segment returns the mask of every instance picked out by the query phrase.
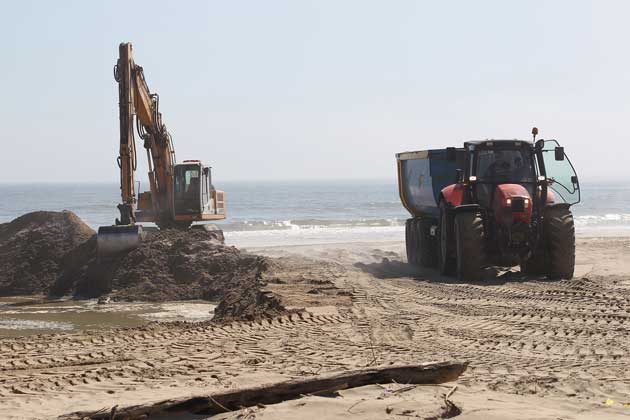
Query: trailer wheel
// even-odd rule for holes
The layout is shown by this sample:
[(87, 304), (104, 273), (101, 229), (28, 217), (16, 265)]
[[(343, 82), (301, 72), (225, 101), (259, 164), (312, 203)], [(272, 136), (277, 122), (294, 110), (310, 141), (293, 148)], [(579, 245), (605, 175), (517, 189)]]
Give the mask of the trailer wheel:
[(472, 212), (458, 213), (455, 218), (456, 254), (457, 252), (457, 276), (459, 280), (475, 281), (480, 280), (485, 261), (484, 248), (484, 234), (483, 219), (477, 214)]
[(454, 274), (455, 269), (455, 262), (452, 256), (452, 245), (453, 231), (452, 216), (448, 214), (444, 201), (440, 201), (439, 210), (440, 208), (439, 236), (438, 245), (438, 267), (441, 274), (446, 275)]
[(417, 265), (417, 257), (416, 246), (417, 242), (416, 237), (415, 219), (407, 219), (405, 228), (406, 244), (406, 248), (407, 260), (409, 264), (413, 265)]
[(545, 240), (548, 252), (549, 262), (549, 269), (547, 276), (552, 279), (570, 279), (574, 276), (575, 258), (575, 233), (573, 216), (568, 206), (552, 206), (545, 209), (544, 220), (543, 224), (544, 230)]
[(438, 253), (436, 241), (430, 234), (431, 226), (434, 225), (434, 219), (422, 218), (417, 222), (417, 233), (419, 248), (420, 248), (419, 253), (420, 262), (423, 267), (434, 268), (438, 265)]

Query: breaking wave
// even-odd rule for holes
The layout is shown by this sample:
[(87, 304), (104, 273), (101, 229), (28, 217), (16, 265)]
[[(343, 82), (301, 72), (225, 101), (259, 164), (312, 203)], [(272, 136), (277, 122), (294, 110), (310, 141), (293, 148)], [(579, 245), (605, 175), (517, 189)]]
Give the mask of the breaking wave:
[(630, 214), (622, 214), (610, 213), (612, 214), (596, 215), (581, 215), (575, 216), (575, 222), (577, 226), (607, 226), (630, 225)]
[(402, 226), (405, 222), (405, 219), (392, 218), (390, 219), (370, 219), (348, 220), (310, 219), (284, 220), (244, 220), (221, 224), (221, 228), (227, 232), (254, 231), (281, 230), (309, 230), (327, 228), (354, 228), (377, 227)]

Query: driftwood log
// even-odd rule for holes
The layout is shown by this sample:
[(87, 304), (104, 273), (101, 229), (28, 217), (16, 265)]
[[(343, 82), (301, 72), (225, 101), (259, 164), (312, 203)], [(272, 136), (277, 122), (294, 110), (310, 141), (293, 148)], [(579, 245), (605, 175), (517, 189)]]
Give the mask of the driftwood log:
[(456, 380), (465, 370), (468, 362), (449, 361), (423, 364), (367, 368), (297, 379), (271, 384), (219, 392), (202, 396), (185, 397), (138, 405), (87, 412), (74, 412), (61, 417), (63, 419), (97, 419), (126, 420), (160, 414), (192, 413), (207, 414), (216, 414), (262, 404), (273, 404), (307, 395), (330, 393), (345, 389), (379, 383), (381, 384), (395, 382), (402, 384), (436, 384)]

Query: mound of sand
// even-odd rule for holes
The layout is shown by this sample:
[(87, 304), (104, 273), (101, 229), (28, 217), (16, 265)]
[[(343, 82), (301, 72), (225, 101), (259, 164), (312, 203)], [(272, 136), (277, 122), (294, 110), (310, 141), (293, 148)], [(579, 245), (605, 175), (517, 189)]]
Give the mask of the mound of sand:
[(276, 296), (263, 290), (265, 284), (261, 274), (268, 269), (268, 262), (264, 257), (243, 253), (233, 247), (225, 246), (218, 241), (214, 233), (198, 230), (181, 231), (167, 230), (149, 234), (138, 248), (111, 261), (101, 262), (97, 260), (97, 242), (95, 232), (71, 212), (37, 212), (24, 215), (9, 223), (0, 225), (0, 295), (21, 295), (47, 293), (52, 296), (74, 295), (79, 298), (92, 298), (106, 296), (119, 301), (165, 301), (201, 299), (220, 302), (214, 314), (217, 320), (251, 319), (283, 313), (284, 309)]
[(150, 236), (140, 247), (124, 257), (114, 269), (111, 279), (111, 296), (117, 300), (178, 300), (201, 299), (220, 301), (215, 313), (215, 319), (251, 319), (280, 312), (282, 308), (277, 298), (262, 291), (261, 273), (268, 269), (266, 259), (259, 256), (243, 253), (234, 247), (230, 247), (219, 244), (206, 232), (167, 230)]
[(267, 260), (262, 257), (240, 252), (237, 248), (222, 245), (208, 232), (191, 230), (187, 231), (166, 230), (149, 234), (137, 249), (108, 262), (98, 262), (96, 258), (96, 241), (91, 239), (74, 249), (68, 265), (51, 290), (54, 295), (73, 294), (78, 297), (90, 298), (107, 296), (116, 301), (165, 301), (201, 299), (220, 302), (214, 314), (216, 320), (251, 319), (278, 314), (284, 311), (277, 297), (262, 290), (265, 285), (260, 276), (268, 267)]
[(0, 296), (46, 293), (64, 269), (64, 262), (68, 253), (92, 237), (96, 233), (73, 213), (68, 211), (56, 212), (41, 211), (26, 214), (8, 223), (0, 224)]
[(154, 301), (203, 299), (220, 302), (215, 313), (215, 319), (252, 319), (281, 312), (282, 308), (278, 299), (272, 295), (261, 291), (262, 286), (261, 275), (268, 267), (267, 260), (260, 256), (240, 252), (237, 248), (219, 244), (209, 232), (166, 230), (150, 236), (141, 246), (124, 257), (115, 268), (111, 280), (111, 296), (116, 300), (145, 300)]

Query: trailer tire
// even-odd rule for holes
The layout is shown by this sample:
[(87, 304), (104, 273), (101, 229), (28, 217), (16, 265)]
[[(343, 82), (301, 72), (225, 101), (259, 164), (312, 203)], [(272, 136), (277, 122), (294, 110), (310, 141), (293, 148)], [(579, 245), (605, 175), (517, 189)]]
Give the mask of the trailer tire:
[(547, 277), (551, 279), (570, 279), (574, 276), (575, 258), (575, 235), (574, 220), (571, 212), (568, 206), (552, 206), (545, 209), (543, 225), (548, 257), (548, 268)]
[(434, 219), (422, 218), (417, 222), (417, 231), (418, 243), (420, 251), (419, 253), (420, 263), (423, 267), (434, 268), (438, 265), (438, 253), (436, 241), (430, 234), (431, 228), (434, 224)]
[(412, 265), (417, 265), (416, 236), (415, 219), (407, 219), (405, 229), (406, 245), (407, 262)]
[(481, 279), (482, 271), (485, 263), (484, 242), (484, 231), (483, 220), (479, 214), (472, 212), (464, 212), (455, 215), (455, 222), (456, 249), (457, 257), (457, 276), (460, 281), (477, 281)]
[(452, 256), (452, 251), (453, 225), (452, 221), (453, 217), (448, 213), (445, 202), (442, 200), (439, 205), (440, 215), (439, 225), (438, 252), (438, 268), (441, 274), (446, 275), (452, 275), (456, 270), (456, 262)]

